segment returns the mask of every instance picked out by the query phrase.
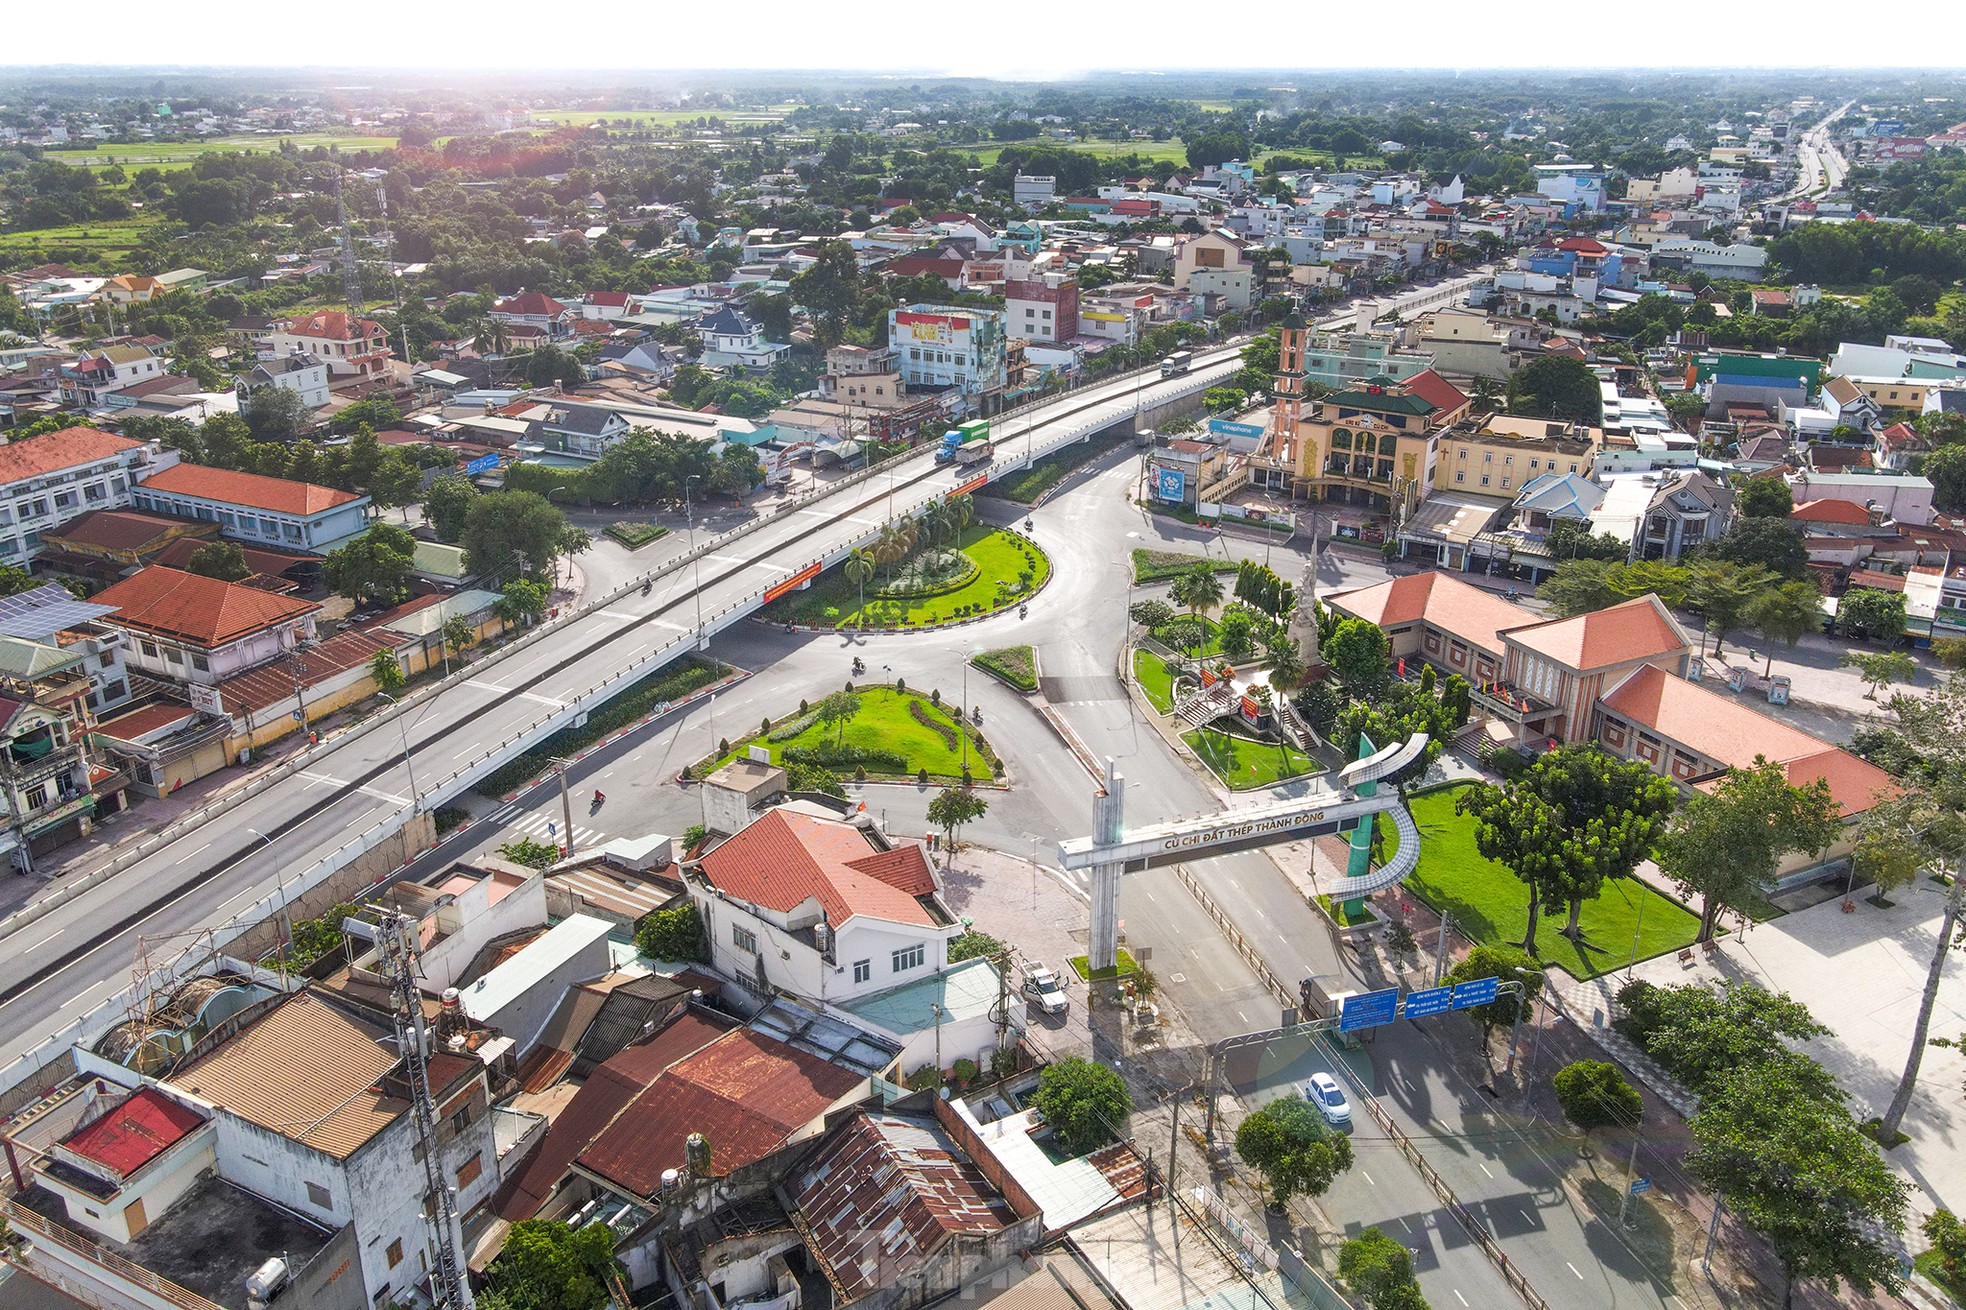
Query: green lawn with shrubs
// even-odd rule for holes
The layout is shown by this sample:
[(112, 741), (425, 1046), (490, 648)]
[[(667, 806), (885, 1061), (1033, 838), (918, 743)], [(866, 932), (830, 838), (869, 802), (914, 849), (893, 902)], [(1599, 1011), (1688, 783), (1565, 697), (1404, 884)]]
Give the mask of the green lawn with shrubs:
[(817, 764), (848, 780), (863, 767), (869, 779), (915, 779), (923, 769), (936, 782), (960, 781), (963, 770), (963, 736), (968, 738), (967, 760), (971, 778), (978, 783), (995, 782), (1002, 766), (991, 746), (973, 726), (955, 723), (955, 707), (936, 703), (930, 694), (888, 686), (858, 688), (860, 711), (844, 725), (820, 723), (813, 707), (775, 721), (769, 731), (730, 741), (729, 748), (691, 767), (692, 776), (702, 776), (759, 744), (767, 749), (774, 764)]
[(808, 590), (785, 597), (766, 610), (768, 620), (821, 627), (894, 629), (924, 627), (985, 615), (1019, 603), (1041, 588), (1049, 578), (1052, 565), (1044, 551), (1019, 534), (981, 524), (966, 528), (954, 544), (974, 567), (946, 590), (926, 589), (907, 594), (881, 594), (890, 572), (885, 566), (863, 589), (837, 568), (828, 571)]

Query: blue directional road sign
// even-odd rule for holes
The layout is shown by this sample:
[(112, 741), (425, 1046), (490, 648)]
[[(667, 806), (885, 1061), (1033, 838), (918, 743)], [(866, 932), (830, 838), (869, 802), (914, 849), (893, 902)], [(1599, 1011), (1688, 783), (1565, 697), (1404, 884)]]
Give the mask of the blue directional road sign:
[(1648, 1176), (1632, 1179), (1628, 1186), (1629, 1194), (1634, 1195), (1640, 1194), (1651, 1190), (1652, 1182)]
[(1489, 1004), (1495, 1000), (1498, 994), (1498, 978), (1491, 978), (1472, 980), (1455, 985), (1452, 990), (1451, 1007), (1456, 1010)]
[(467, 476), (474, 476), (495, 469), (499, 463), (499, 457), (495, 454), (486, 454), (470, 461), (466, 466), (465, 472)]
[(1399, 992), (1395, 988), (1350, 995), (1344, 1000), (1340, 1018), (1340, 1030), (1345, 1032), (1392, 1023), (1396, 1017)]
[(1451, 1007), (1450, 1000), (1452, 989), (1447, 986), (1408, 992), (1403, 1011), (1404, 1017), (1411, 1019), (1430, 1016), (1448, 1011)]

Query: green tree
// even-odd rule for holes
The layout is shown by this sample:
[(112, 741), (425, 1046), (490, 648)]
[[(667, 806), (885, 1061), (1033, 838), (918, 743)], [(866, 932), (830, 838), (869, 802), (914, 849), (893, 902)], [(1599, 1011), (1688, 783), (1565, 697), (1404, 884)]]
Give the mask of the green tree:
[(1552, 522), (1545, 538), (1545, 547), (1553, 558), (1558, 560), (1593, 559), (1613, 563), (1625, 563), (1630, 555), (1630, 544), (1607, 533), (1592, 534), (1587, 524), (1571, 519), (1559, 519)]
[(1738, 490), (1735, 507), (1738, 513), (1748, 517), (1786, 519), (1794, 506), (1793, 494), (1785, 481), (1779, 476), (1750, 477)]
[(1805, 1279), (1848, 1284), (1867, 1296), (1878, 1286), (1895, 1292), (1903, 1285), (1891, 1236), (1903, 1232), (1908, 1186), (1898, 1180), (1841, 1105), (1796, 1086), (1788, 1066), (1767, 1063), (1734, 1070), (1718, 1080), (1690, 1125), (1696, 1148), (1685, 1158), (1686, 1169), (1769, 1241), (1785, 1273), (1783, 1307), (1792, 1306), (1795, 1282)]
[(1073, 1156), (1082, 1156), (1118, 1138), (1133, 1107), (1133, 1097), (1121, 1075), (1110, 1067), (1071, 1055), (1044, 1068), (1032, 1102), (1055, 1133), (1061, 1146)]
[(982, 817), (989, 805), (968, 786), (964, 786), (942, 789), (928, 804), (926, 815), (929, 822), (944, 832), (946, 846), (952, 849), (961, 827)]
[(567, 523), (563, 514), (540, 495), (527, 491), (501, 491), (478, 496), (467, 509), (459, 540), (466, 553), (466, 568), (481, 576), (541, 577), (549, 570), (564, 538)]
[(1249, 611), (1238, 606), (1226, 610), (1219, 621), (1218, 642), (1223, 655), (1233, 661), (1246, 660), (1255, 649), (1254, 623)]
[(879, 562), (873, 552), (865, 548), (855, 548), (842, 564), (842, 573), (846, 580), (858, 587), (860, 608), (865, 608), (865, 585), (874, 576)]
[(543, 583), (525, 579), (515, 579), (505, 585), (493, 608), (496, 616), (505, 624), (529, 626), (543, 618), (548, 609), (549, 592)]
[(1375, 1226), (1370, 1226), (1341, 1244), (1338, 1255), (1338, 1272), (1345, 1285), (1372, 1310), (1428, 1310), (1428, 1303), (1420, 1292), (1412, 1270), (1412, 1254), (1404, 1245)]
[(1772, 663), (1776, 642), (1785, 643), (1792, 651), (1803, 636), (1821, 630), (1823, 615), (1821, 594), (1813, 583), (1806, 581), (1791, 581), (1764, 588), (1751, 598), (1744, 609), (1742, 617), (1768, 645), (1767, 661), (1764, 676), (1772, 676)]
[(1175, 611), (1166, 602), (1156, 599), (1149, 599), (1134, 603), (1128, 610), (1129, 617), (1144, 628), (1150, 633), (1167, 625), (1175, 617)]
[(951, 965), (973, 958), (1002, 959), (1009, 950), (1002, 941), (991, 935), (971, 927), (948, 942), (947, 959)]
[(1570, 355), (1543, 355), (1514, 374), (1509, 381), (1510, 409), (1516, 412), (1567, 419), (1595, 425), (1602, 420), (1602, 399), (1599, 379), (1584, 362)]
[(1330, 1130), (1318, 1109), (1295, 1093), (1274, 1099), (1246, 1116), (1236, 1131), (1235, 1146), (1239, 1158), (1262, 1174), (1271, 1191), (1272, 1205), (1281, 1209), (1293, 1196), (1320, 1196), (1354, 1161), (1349, 1139)]
[(706, 958), (707, 940), (701, 917), (694, 902), (686, 902), (670, 908), (655, 911), (644, 917), (637, 926), (635, 936), (637, 949), (648, 958), (669, 962), (696, 962)]
[(193, 551), (186, 565), (188, 572), (229, 582), (239, 582), (251, 576), (253, 572), (238, 544), (219, 540), (213, 540), (201, 545)]
[(1618, 1067), (1603, 1061), (1581, 1060), (1565, 1066), (1552, 1077), (1552, 1085), (1564, 1117), (1584, 1133), (1585, 1140), (1581, 1153), (1588, 1154), (1590, 1135), (1595, 1130), (1611, 1127), (1637, 1128), (1642, 1121), (1644, 1108), (1641, 1094), (1626, 1081)]
[(576, 1229), (558, 1220), (530, 1219), (513, 1224), (497, 1257), (487, 1269), (488, 1289), (477, 1301), (488, 1310), (595, 1310), (609, 1302), (608, 1275), (620, 1272), (613, 1254), (615, 1237), (611, 1230), (598, 1222)]
[(1823, 851), (1842, 829), (1842, 810), (1822, 778), (1803, 788), (1790, 784), (1784, 767), (1759, 756), (1748, 768), (1731, 768), (1717, 785), (1695, 792), (1659, 840), (1656, 857), (1662, 870), (1676, 882), (1683, 896), (1701, 896), (1700, 941), (1710, 940), (1725, 909), (1745, 913), (1788, 853)]
[(1458, 1011), (1480, 1027), (1484, 1053), (1488, 1048), (1495, 1027), (1512, 1027), (1520, 1017), (1527, 1017), (1544, 982), (1544, 977), (1533, 958), (1522, 949), (1506, 944), (1478, 944), (1443, 977), (1443, 983), (1449, 986), (1491, 978), (1505, 982), (1522, 982), (1521, 993), (1501, 992), (1491, 1003)]
[(370, 674), (380, 690), (385, 693), (393, 693), (399, 690), (407, 680), (398, 657), (393, 650), (378, 650), (371, 657), (368, 663)]
[(1843, 1094), (1823, 1066), (1789, 1046), (1827, 1034), (1804, 1006), (1782, 993), (1771, 993), (1750, 983), (1730, 983), (1717, 988), (1688, 983), (1660, 988), (1641, 982), (1622, 988), (1617, 999), (1638, 1022), (1619, 1026), (1638, 1039), (1644, 1050), (1686, 1086), (1703, 1097), (1714, 1092), (1729, 1074), (1750, 1068), (1782, 1066), (1792, 1084), (1828, 1101), (1841, 1101)]
[(324, 563), (324, 574), (331, 588), (338, 594), (357, 601), (394, 601), (405, 593), (414, 568), (415, 539), (405, 529), (384, 523), (375, 523), (358, 539), (330, 553)]
[(1297, 639), (1280, 630), (1265, 634), (1265, 662), (1270, 674), (1270, 683), (1280, 692), (1287, 692), (1301, 683), (1307, 673), (1307, 666)]
[(862, 711), (862, 700), (858, 692), (850, 690), (842, 690), (831, 693), (814, 706), (812, 711), (814, 722), (821, 726), (833, 726), (836, 732), (836, 745), (842, 744), (845, 727)]
[(1915, 661), (1908, 654), (1898, 651), (1879, 652), (1847, 652), (1839, 659), (1839, 667), (1848, 667), (1857, 670), (1860, 678), (1868, 687), (1864, 697), (1876, 704), (1883, 689), (1898, 683), (1908, 681), (1915, 675), (1917, 668)]
[[(1199, 562), (1177, 577), (1170, 588), (1171, 600), (1189, 610), (1191, 614), (1199, 618), (1220, 603), (1223, 597), (1223, 588), (1211, 564)], [(1197, 624), (1197, 633), (1204, 630)]]
[(1803, 543), (1801, 526), (1784, 518), (1744, 516), (1736, 518), (1726, 533), (1699, 552), (1701, 557), (1745, 567), (1759, 566), (1783, 578), (1800, 579), (1807, 576), (1808, 553)]
[(441, 540), (455, 543), (461, 535), (468, 512), (480, 493), (470, 481), (460, 475), (448, 474), (434, 479), (424, 494), (424, 514)]
[(297, 439), (312, 426), (312, 413), (297, 391), (275, 385), (264, 385), (252, 392), (241, 412), (253, 438), (264, 441), (289, 441)]
[(445, 619), (442, 629), (443, 642), (448, 652), (461, 658), (463, 654), (477, 640), (477, 631), (469, 618), (462, 614), (454, 614)]
[(1379, 626), (1362, 619), (1349, 618), (1339, 621), (1321, 648), (1322, 657), (1337, 676), (1348, 700), (1368, 700), (1380, 695), (1391, 680), (1393, 672), (1389, 639)]
[(1955, 443), (1942, 446), (1926, 455), (1918, 466), (1918, 471), (1933, 483), (1933, 505), (1942, 511), (1956, 513), (1966, 509), (1966, 443)]
[(1676, 799), (1674, 787), (1639, 761), (1618, 759), (1592, 745), (1567, 745), (1543, 754), (1527, 771), (1499, 786), (1482, 782), (1470, 788), (1456, 801), (1457, 812), (1475, 817), (1477, 849), (1515, 872), (1529, 892), (1528, 925), (1522, 948), (1534, 956), (1537, 920), (1544, 904), (1567, 903), (1570, 913), (1565, 935), (1578, 940), (1582, 901), (1598, 896), (1606, 879), (1629, 876), (1650, 849), (1652, 838)]
[(1903, 634), (1906, 621), (1906, 599), (1903, 593), (1860, 587), (1849, 590), (1839, 601), (1837, 624), (1847, 634), (1891, 642)]
[(360, 489), (366, 493), (379, 508), (404, 508), (415, 502), (422, 485), (422, 471), (400, 451), (389, 450), (375, 465)]
[(1708, 559), (1695, 562), (1687, 568), (1686, 602), (1702, 613), (1705, 626), (1714, 641), (1712, 655), (1719, 658), (1726, 634), (1743, 622), (1757, 598), (1778, 584), (1775, 575), (1761, 566), (1743, 566), (1721, 560)]

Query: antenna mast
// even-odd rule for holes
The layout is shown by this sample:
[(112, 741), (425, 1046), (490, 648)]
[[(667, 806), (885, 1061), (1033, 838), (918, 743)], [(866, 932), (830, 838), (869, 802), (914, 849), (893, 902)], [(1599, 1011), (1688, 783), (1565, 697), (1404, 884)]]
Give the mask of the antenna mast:
[(432, 1299), (437, 1310), (473, 1310), (474, 1306), (457, 1240), (458, 1222), (456, 1193), (444, 1176), (441, 1163), (435, 1109), (428, 1084), (427, 1028), (416, 978), (418, 964), (414, 922), (392, 912), (384, 912), (376, 923), (376, 941), (384, 974), (389, 977), (396, 1042), (410, 1090), (414, 1122), (422, 1150), (426, 1183), (431, 1202), (427, 1217), (435, 1258), (430, 1274)]

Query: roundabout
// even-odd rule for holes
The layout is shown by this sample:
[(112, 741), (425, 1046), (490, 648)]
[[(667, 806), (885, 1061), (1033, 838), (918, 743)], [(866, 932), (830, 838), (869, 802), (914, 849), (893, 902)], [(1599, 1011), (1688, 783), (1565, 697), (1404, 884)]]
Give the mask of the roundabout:
[(760, 620), (814, 630), (905, 632), (938, 628), (973, 621), (1026, 604), (1052, 580), (1051, 558), (1028, 537), (1011, 529), (971, 523), (958, 532), (938, 531), (932, 521), (889, 523), (873, 545), (855, 552), (841, 564), (821, 575), (808, 590), (784, 597), (761, 613)]

